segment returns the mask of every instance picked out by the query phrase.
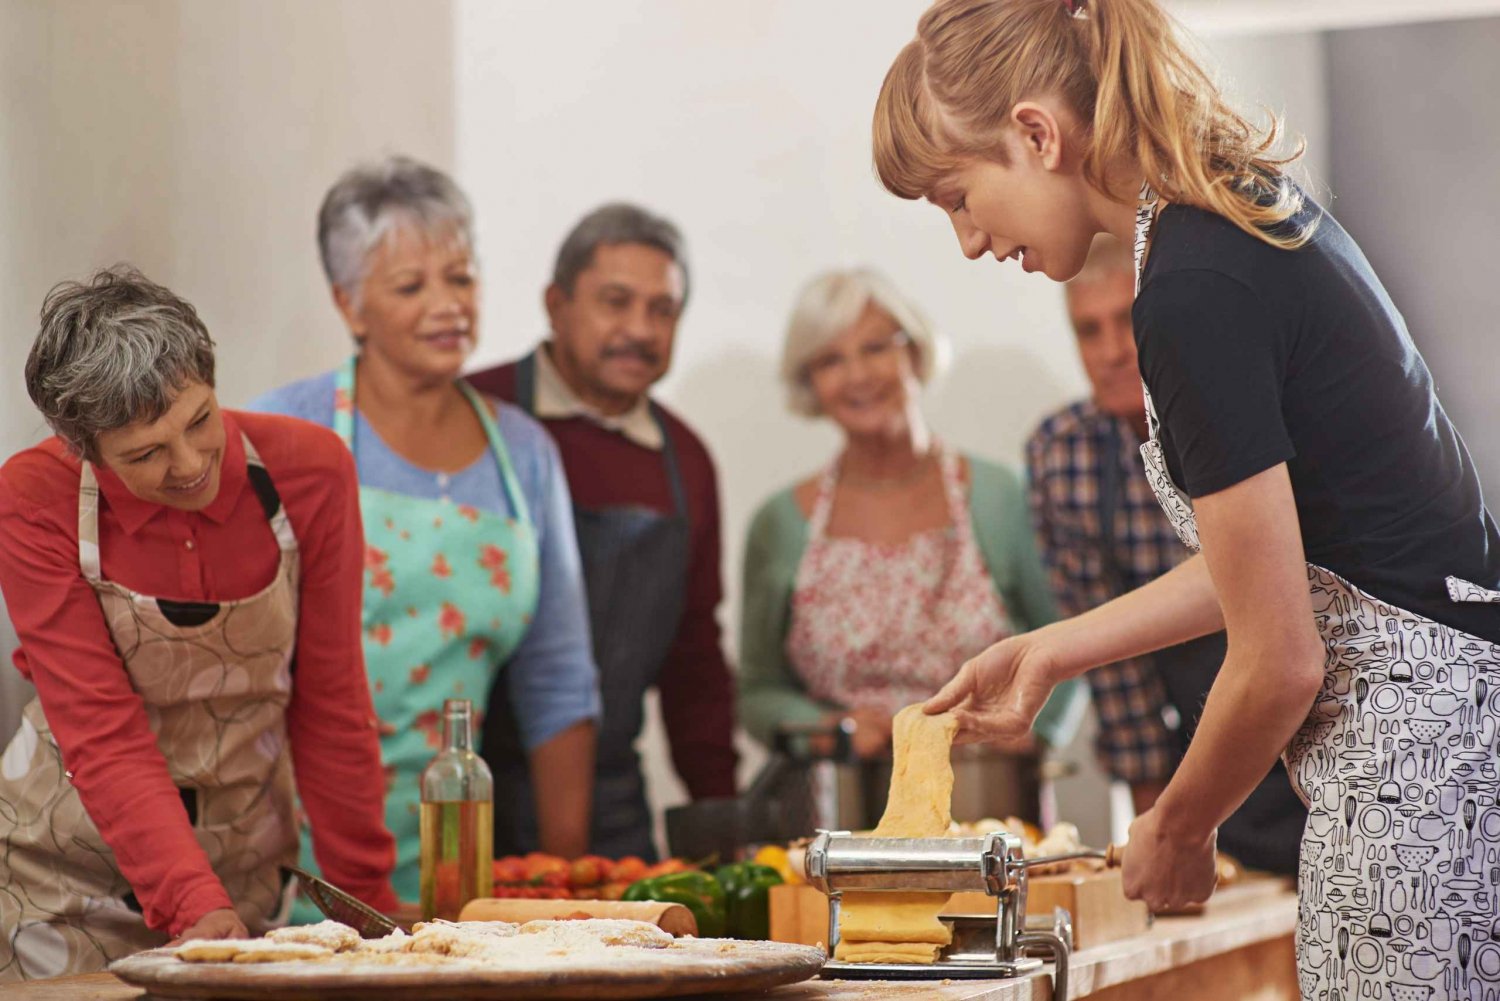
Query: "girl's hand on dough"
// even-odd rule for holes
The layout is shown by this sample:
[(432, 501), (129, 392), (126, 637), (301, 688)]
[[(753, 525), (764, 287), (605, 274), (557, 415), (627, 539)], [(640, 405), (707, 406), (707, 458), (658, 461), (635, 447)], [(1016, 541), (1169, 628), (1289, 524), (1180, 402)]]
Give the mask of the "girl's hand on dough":
[(992, 742), (1019, 744), (1030, 740), (1033, 722), (1052, 691), (1057, 665), (1055, 659), (1042, 643), (1036, 641), (1033, 634), (1024, 634), (1003, 640), (964, 664), (957, 675), (923, 706), (929, 715), (951, 711), (960, 724), (955, 743)]

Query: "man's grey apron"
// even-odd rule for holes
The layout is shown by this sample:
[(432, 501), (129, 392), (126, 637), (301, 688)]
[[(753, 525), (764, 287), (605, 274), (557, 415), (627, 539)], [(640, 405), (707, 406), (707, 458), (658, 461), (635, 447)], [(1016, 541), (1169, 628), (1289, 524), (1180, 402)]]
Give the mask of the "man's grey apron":
[[(635, 856), (655, 860), (651, 820), (635, 742), (644, 724), (644, 702), (678, 633), (686, 593), (691, 533), (685, 492), (672, 439), (659, 410), (652, 403), (652, 413), (663, 435), (662, 461), (675, 507), (671, 515), (635, 505), (592, 510), (575, 505), (574, 517), (587, 592), (593, 648), (599, 670), (603, 713), (598, 739), (590, 850), (609, 857)], [(508, 854), (537, 848), (534, 803), (524, 750), (520, 747), (504, 674), (494, 686), (484, 729), (483, 750), (497, 781), (496, 851)], [(530, 355), (516, 366), (517, 403), (529, 413), (534, 411), (535, 357)]]
[[(1323, 567), (1306, 565), (1315, 620), (1326, 650), (1324, 683), (1307, 718), (1282, 754), (1294, 788), (1310, 809), (1300, 856), (1297, 952), (1302, 997), (1307, 1001), (1458, 999), (1484, 1001), (1500, 998), (1500, 938), (1496, 938), (1500, 888), (1500, 696), (1500, 646), (1375, 598)], [(1149, 436), (1141, 450), (1154, 492), (1185, 546), (1201, 549), (1191, 501), (1171, 480), (1159, 438), (1159, 422), (1148, 390), (1146, 396)], [(1157, 200), (1146, 188), (1137, 215), (1135, 247), (1137, 282)], [(1446, 587), (1452, 602), (1500, 603), (1500, 593), (1448, 576)]]
[[(1219, 847), (1251, 868), (1291, 876), (1297, 872), (1298, 847), (1308, 813), (1288, 783), (1284, 765), (1278, 760), (1266, 777), (1219, 830)], [(1176, 719), (1166, 721), (1176, 737), (1178, 760), (1185, 754), (1196, 729), (1202, 708), (1226, 653), (1226, 637), (1223, 631), (1149, 654)], [(1118, 596), (1131, 589), (1128, 576), (1119, 561), (1116, 543), (1116, 518), (1124, 488), (1121, 465), (1122, 442), (1114, 418), (1110, 418), (1105, 439), (1099, 489), (1100, 537), (1103, 576), (1112, 594)]]

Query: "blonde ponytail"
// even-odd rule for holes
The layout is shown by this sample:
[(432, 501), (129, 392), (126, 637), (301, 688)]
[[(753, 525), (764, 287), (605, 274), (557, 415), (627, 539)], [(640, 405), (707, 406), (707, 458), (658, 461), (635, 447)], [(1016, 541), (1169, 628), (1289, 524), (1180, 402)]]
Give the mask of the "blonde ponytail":
[(1286, 156), (1274, 153), (1280, 130), (1275, 119), (1261, 130), (1229, 107), (1215, 83), (1175, 34), (1175, 25), (1154, 0), (1077, 0), (1078, 13), (1062, 0), (939, 0), (919, 21), (917, 37), (904, 48), (887, 74), (876, 108), (873, 127), (875, 167), (887, 189), (904, 198), (924, 197), (965, 159), (976, 156), (1008, 162), (1002, 139), (1011, 107), (1023, 100), (1049, 94), (1063, 100), (1090, 132), (1082, 170), (1089, 184), (1114, 198), (1128, 198), (1136, 193), (1110, 191), (1105, 182), (1110, 169), (1121, 162), (1136, 163), (1163, 197), (1219, 214), (1258, 239), (1289, 250), (1311, 239), (1313, 225), (1287, 225), (1302, 207), (1302, 195), (1285, 178), (1285, 166), (1302, 155), (1301, 145)]

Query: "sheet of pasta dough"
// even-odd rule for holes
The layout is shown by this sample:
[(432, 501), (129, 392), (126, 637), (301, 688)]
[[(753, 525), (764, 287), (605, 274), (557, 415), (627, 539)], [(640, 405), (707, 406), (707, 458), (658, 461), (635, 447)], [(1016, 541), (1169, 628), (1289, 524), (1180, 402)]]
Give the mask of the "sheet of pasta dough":
[[(950, 754), (958, 721), (949, 713), (929, 717), (917, 704), (898, 711), (893, 722), (893, 767), (887, 806), (873, 836), (889, 838), (924, 838), (948, 836), (951, 823), (951, 799), (954, 780)], [(840, 941), (835, 951), (836, 960), (853, 962), (932, 963), (941, 947), (951, 942), (951, 930), (938, 919), (949, 899), (948, 893), (843, 893), (840, 920)]]

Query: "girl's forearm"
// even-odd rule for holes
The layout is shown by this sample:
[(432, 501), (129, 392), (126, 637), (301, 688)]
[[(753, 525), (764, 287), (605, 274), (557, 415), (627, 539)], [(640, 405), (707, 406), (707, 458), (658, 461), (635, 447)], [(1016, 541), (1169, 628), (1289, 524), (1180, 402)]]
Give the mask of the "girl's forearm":
[(1059, 672), (1056, 682), (1078, 676), (1089, 669), (1176, 645), (1224, 629), (1224, 620), (1205, 561), (1199, 554), (1153, 581), (1078, 616), (1048, 625), (1032, 634), (1034, 641), (1045, 643), (1052, 652)]
[(1155, 805), (1161, 812), (1163, 829), (1187, 841), (1204, 838), (1230, 816), (1260, 783), (1307, 716), (1322, 667), (1321, 648), (1298, 653), (1293, 661), (1267, 650), (1238, 653), (1232, 648), (1211, 690), (1187, 754)]

